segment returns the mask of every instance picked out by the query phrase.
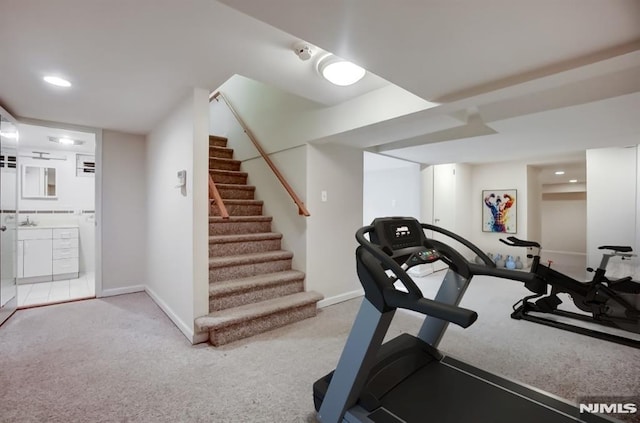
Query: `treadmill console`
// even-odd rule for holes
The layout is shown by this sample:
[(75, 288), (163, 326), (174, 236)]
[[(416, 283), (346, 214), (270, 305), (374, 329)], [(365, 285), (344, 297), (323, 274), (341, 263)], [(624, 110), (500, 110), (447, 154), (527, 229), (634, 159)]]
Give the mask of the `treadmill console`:
[(388, 252), (395, 252), (407, 248), (424, 246), (425, 238), (423, 230), (420, 224), (416, 219), (400, 217), (390, 217), (386, 218), (376, 218), (372, 223), (374, 229), (370, 234), (370, 241), (378, 245), (384, 250)]

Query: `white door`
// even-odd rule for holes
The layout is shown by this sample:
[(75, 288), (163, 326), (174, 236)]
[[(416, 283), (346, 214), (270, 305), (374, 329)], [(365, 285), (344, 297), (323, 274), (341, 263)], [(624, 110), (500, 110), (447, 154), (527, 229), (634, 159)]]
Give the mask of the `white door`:
[(8, 116), (4, 116), (4, 110), (0, 108), (0, 324), (10, 317), (17, 307), (17, 251), (17, 227), (16, 223), (17, 213), (17, 129), (13, 120)]
[[(455, 179), (455, 164), (434, 165), (433, 215), (433, 225), (455, 232), (456, 207), (455, 198), (455, 192), (456, 188)], [(434, 232), (433, 237), (438, 240), (441, 240), (446, 243), (450, 243), (451, 239)], [(441, 260), (434, 264), (434, 271), (442, 270), (447, 267)]]

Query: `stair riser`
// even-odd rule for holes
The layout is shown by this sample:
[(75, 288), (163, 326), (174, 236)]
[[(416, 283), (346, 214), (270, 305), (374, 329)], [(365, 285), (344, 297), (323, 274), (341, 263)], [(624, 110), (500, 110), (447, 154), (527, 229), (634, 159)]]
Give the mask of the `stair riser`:
[(227, 141), (226, 139), (214, 138), (209, 138), (209, 146), (226, 147), (227, 143)]
[(254, 276), (267, 273), (273, 273), (286, 270), (291, 270), (291, 259), (284, 259), (258, 263), (251, 263), (218, 268), (209, 269), (209, 283), (239, 278)]
[[(262, 205), (245, 205), (225, 204), (226, 209), (230, 216), (258, 216), (262, 215)], [(210, 208), (210, 216), (221, 216), (220, 211), (217, 205), (212, 204)]]
[(290, 310), (287, 310), (236, 325), (210, 331), (210, 343), (215, 346), (223, 345), (238, 340), (245, 338), (295, 322), (301, 320), (316, 316), (316, 304), (310, 304)]
[(216, 148), (210, 148), (209, 151), (209, 157), (211, 158), (215, 158), (232, 159), (233, 157), (233, 150), (223, 150)]
[(217, 186), (218, 190), (220, 194), (223, 199), (235, 199), (252, 200), (254, 199), (255, 189), (236, 189)]
[(269, 239), (267, 240), (258, 240), (246, 242), (233, 242), (209, 244), (209, 257), (219, 257), (235, 255), (258, 253), (263, 252), (279, 250), (281, 249), (281, 239)]
[(218, 311), (230, 308), (258, 302), (280, 297), (300, 292), (304, 289), (302, 280), (288, 282), (278, 285), (265, 287), (261, 289), (255, 287), (253, 290), (230, 294), (225, 296), (210, 298), (210, 312)]
[(240, 162), (232, 161), (210, 158), (209, 161), (209, 168), (212, 169), (239, 171), (240, 169)]
[(222, 184), (228, 184), (247, 185), (247, 175), (236, 175), (218, 174), (214, 172), (210, 172), (211, 175), (215, 183)]
[(217, 222), (209, 224), (209, 232), (210, 236), (219, 235), (246, 234), (251, 233), (258, 233), (271, 232), (271, 221), (265, 221), (263, 222)]

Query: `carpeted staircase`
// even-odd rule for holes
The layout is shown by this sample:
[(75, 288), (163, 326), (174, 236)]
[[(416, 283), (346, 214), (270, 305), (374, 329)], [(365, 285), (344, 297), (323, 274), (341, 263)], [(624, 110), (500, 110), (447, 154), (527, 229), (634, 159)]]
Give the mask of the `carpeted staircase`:
[(319, 293), (304, 291), (304, 273), (292, 269), (292, 253), (281, 249), (282, 235), (271, 231), (271, 217), (262, 215), (263, 202), (254, 199), (255, 187), (247, 185), (247, 173), (240, 171), (240, 161), (233, 160), (233, 150), (226, 148), (227, 138), (210, 136), (209, 166), (211, 175), (230, 216), (227, 220), (222, 218), (217, 204), (212, 201), (209, 220), (209, 314), (195, 319), (197, 332), (208, 332), (211, 344), (218, 346), (263, 332), (316, 315), (317, 302), (323, 298)]

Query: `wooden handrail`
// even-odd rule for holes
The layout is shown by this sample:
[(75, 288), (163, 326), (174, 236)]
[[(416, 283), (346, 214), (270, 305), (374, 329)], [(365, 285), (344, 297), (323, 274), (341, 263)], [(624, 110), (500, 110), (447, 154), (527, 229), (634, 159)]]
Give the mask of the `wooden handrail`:
[(208, 181), (209, 189), (209, 198), (213, 198), (215, 202), (219, 209), (222, 219), (229, 219), (229, 215), (225, 205), (219, 192), (212, 178), (211, 174), (209, 174), (209, 183)]
[(309, 212), (302, 201), (297, 195), (293, 189), (273, 162), (244, 122), (222, 92), (218, 91), (210, 95), (209, 100), (216, 100), (221, 97), (238, 122), (242, 127), (244, 131), (252, 142), (262, 157), (288, 193), (292, 198), (294, 202), (297, 206), (299, 215), (310, 216)]

